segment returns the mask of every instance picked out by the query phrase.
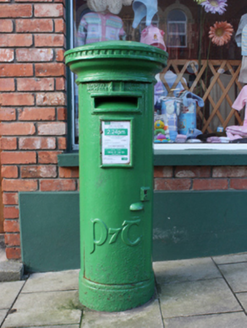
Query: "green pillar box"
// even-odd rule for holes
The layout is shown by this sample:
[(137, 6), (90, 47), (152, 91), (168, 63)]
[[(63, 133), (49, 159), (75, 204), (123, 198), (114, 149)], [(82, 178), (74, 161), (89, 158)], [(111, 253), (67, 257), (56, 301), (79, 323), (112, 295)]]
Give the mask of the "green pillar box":
[(154, 290), (154, 278), (152, 268), (152, 209), (153, 187), (153, 91), (154, 75), (162, 70), (167, 60), (167, 53), (157, 48), (135, 42), (115, 41), (96, 43), (73, 49), (65, 53), (66, 63), (77, 76), (77, 83), (79, 87), (79, 147), (80, 179), (80, 221), (81, 243), (81, 268), (79, 280), (79, 295), (81, 303), (89, 308), (101, 311), (121, 311), (136, 307), (146, 302), (152, 297)]

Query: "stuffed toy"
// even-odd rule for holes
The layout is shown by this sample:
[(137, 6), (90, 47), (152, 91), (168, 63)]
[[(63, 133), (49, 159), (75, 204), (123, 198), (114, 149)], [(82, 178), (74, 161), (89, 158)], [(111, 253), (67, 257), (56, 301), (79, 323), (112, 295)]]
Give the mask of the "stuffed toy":
[(161, 49), (165, 51), (166, 49), (166, 45), (165, 45), (163, 37), (164, 37), (164, 31), (163, 31), (152, 25), (151, 25), (147, 27), (141, 32), (141, 38), (140, 42), (154, 46)]
[(238, 139), (245, 138), (247, 137), (247, 85), (243, 87), (237, 98), (234, 102), (232, 106), (233, 109), (240, 111), (245, 105), (245, 110), (243, 126), (228, 126), (226, 129), (227, 138), (228, 137), (232, 140)]
[(154, 141), (155, 143), (159, 143), (170, 142), (170, 139), (168, 126), (167, 124), (165, 115), (159, 115), (155, 117), (154, 122)]
[(238, 28), (238, 29), (235, 36), (235, 40), (239, 48), (240, 47), (241, 47), (242, 61), (241, 69), (240, 72), (238, 82), (247, 83), (247, 14), (244, 14), (241, 18)]
[(87, 0), (87, 4), (90, 10), (94, 11), (95, 12), (104, 12), (108, 10), (111, 13), (116, 15), (119, 14), (122, 8), (122, 5), (127, 6), (131, 5), (132, 1), (133, 0)]

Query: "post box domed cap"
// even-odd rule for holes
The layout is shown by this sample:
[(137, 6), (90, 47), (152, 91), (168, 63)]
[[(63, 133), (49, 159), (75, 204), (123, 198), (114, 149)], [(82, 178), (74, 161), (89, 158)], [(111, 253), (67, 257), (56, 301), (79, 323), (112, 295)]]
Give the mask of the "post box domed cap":
[(85, 82), (102, 79), (105, 80), (127, 80), (129, 79), (149, 82), (154, 81), (154, 75), (161, 71), (167, 64), (168, 53), (156, 47), (137, 42), (129, 41), (111, 41), (107, 42), (99, 42), (86, 45), (69, 50), (65, 52), (65, 62), (78, 77), (76, 82)]
[(168, 53), (158, 48), (141, 43), (132, 41), (110, 41), (108, 42), (101, 42), (93, 43), (72, 49), (65, 52), (65, 60), (66, 64), (75, 61), (84, 59), (105, 58), (135, 58), (141, 60), (158, 61), (161, 65), (166, 66), (167, 59), (168, 57)]

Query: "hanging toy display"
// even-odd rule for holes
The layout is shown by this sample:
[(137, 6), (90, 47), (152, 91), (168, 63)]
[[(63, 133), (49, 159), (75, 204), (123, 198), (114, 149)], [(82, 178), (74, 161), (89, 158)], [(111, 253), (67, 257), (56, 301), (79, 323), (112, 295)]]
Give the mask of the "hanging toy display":
[(91, 10), (95, 12), (104, 12), (108, 10), (111, 13), (116, 15), (119, 14), (122, 8), (122, 5), (126, 6), (130, 6), (131, 5), (133, 0), (91, 0), (87, 0), (87, 5), (89, 8)]
[(242, 31), (245, 26), (246, 24), (247, 26), (247, 14), (243, 14), (245, 15), (242, 15), (239, 23), (237, 31), (235, 35), (235, 40), (237, 44), (238, 47), (241, 47), (241, 41), (242, 35)]
[(152, 25), (150, 25), (141, 31), (141, 38), (140, 42), (143, 43), (154, 46), (163, 50), (166, 51), (166, 46), (164, 42), (164, 36), (165, 32)]
[(242, 61), (241, 69), (240, 71), (239, 78), (239, 82), (246, 83), (247, 83), (247, 14), (243, 14), (240, 20), (240, 21), (237, 32), (236, 31), (235, 40), (236, 42), (238, 47), (241, 47)]
[(136, 28), (143, 18), (146, 17), (146, 26), (148, 26), (151, 24), (153, 16), (157, 13), (158, 9), (158, 7), (157, 0), (134, 0), (132, 7), (133, 7), (134, 13), (134, 20), (132, 26), (134, 28)]

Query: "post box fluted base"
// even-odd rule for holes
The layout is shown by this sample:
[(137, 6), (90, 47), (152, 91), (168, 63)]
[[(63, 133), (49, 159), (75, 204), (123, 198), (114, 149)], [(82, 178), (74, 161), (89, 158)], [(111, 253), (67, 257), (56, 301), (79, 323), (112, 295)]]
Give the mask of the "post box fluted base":
[(131, 284), (117, 285), (107, 285), (94, 282), (91, 281), (82, 276), (80, 271), (79, 282), (79, 298), (81, 303), (90, 309), (98, 311), (112, 312), (123, 311), (134, 308), (138, 306), (142, 305), (149, 301), (152, 297), (154, 293), (154, 276), (149, 280)]

